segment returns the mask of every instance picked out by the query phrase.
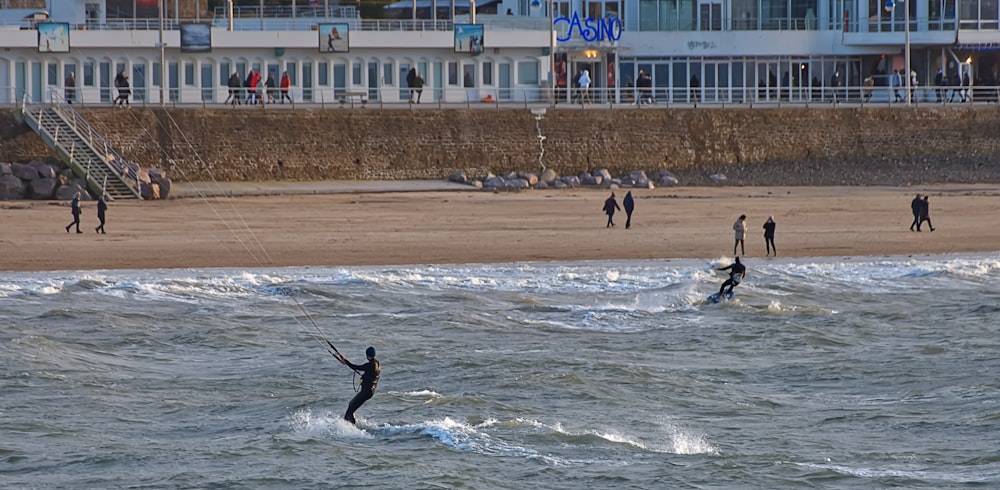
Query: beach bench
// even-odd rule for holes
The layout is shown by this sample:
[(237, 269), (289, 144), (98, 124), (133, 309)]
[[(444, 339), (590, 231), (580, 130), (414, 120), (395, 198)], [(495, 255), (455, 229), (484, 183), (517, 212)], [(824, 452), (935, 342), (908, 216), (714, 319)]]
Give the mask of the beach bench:
[(368, 103), (368, 95), (367, 91), (353, 91), (351, 92), (345, 92), (344, 97), (341, 101), (342, 105), (346, 101), (350, 101), (352, 107), (354, 106), (355, 100), (359, 101), (363, 107)]

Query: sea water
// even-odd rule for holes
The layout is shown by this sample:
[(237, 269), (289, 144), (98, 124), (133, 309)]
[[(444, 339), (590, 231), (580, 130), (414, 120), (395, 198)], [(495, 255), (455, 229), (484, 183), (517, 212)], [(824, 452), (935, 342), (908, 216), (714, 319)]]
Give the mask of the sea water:
[[(908, 488), (1000, 487), (1000, 254), (969, 256), (746, 260), (749, 273), (733, 299), (714, 305), (705, 300), (726, 278), (707, 262), (694, 260), (388, 267), (158, 270), (4, 273), (0, 283), (0, 486), (7, 488), (324, 488), (355, 486), (390, 488)], [(376, 396), (360, 409), (357, 428), (341, 420), (358, 380), (327, 351), (326, 339), (357, 364), (369, 344), (376, 347), (383, 371)]]

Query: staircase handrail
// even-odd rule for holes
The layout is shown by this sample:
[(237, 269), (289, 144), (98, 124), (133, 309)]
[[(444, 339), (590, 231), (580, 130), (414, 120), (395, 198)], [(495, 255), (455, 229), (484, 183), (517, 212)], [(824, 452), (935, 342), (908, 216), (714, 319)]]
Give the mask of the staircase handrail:
[(134, 175), (135, 188), (139, 190), (140, 184), (137, 170), (128, 168), (127, 162), (110, 144), (100, 133), (96, 132), (90, 124), (73, 108), (71, 104), (67, 103), (58, 90), (50, 89), (50, 94), (51, 105), (63, 118), (80, 136), (85, 139), (94, 151), (98, 153), (98, 157), (105, 161), (112, 172), (123, 181), (128, 181), (128, 174)]

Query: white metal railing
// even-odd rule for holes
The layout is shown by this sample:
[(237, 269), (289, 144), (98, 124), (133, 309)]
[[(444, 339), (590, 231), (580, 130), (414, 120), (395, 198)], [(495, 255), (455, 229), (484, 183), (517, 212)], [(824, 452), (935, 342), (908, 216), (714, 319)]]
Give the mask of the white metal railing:
[[(40, 131), (47, 133), (56, 145), (63, 147), (72, 161), (77, 161), (79, 154), (83, 153), (87, 158), (85, 170), (87, 180), (90, 181), (90, 174), (101, 168), (100, 174), (106, 178), (109, 172), (123, 182), (134, 182), (133, 193), (138, 196), (139, 183), (138, 176), (138, 166), (125, 160), (100, 133), (96, 132), (92, 126), (54, 89), (50, 89), (49, 97), (52, 102), (48, 104), (33, 104), (27, 92), (22, 96), (21, 112), (34, 119)], [(83, 147), (77, 145), (74, 135), (82, 139), (89, 146)], [(68, 134), (59, 130), (64, 123), (72, 132)], [(107, 165), (98, 167), (94, 161), (95, 156)], [(49, 126), (54, 126), (55, 131), (49, 131)], [(45, 110), (51, 109), (52, 113)]]
[[(623, 108), (632, 105), (647, 107), (776, 107), (784, 105), (829, 103), (862, 105), (881, 104), (893, 107), (905, 107), (905, 87), (887, 86), (887, 77), (879, 76), (875, 86), (859, 85), (839, 87), (804, 86), (711, 87), (591, 88), (586, 95), (575, 89), (536, 87), (501, 88), (494, 86), (467, 88), (456, 86), (438, 87), (424, 86), (418, 105), (416, 93), (411, 94), (414, 108), (429, 107), (454, 108), (475, 107), (505, 107), (543, 104), (589, 108)], [(374, 88), (364, 86), (291, 88), (286, 100), (279, 89), (265, 89), (255, 92), (265, 104), (247, 104), (251, 92), (241, 87), (231, 96), (227, 86), (170, 88), (163, 91), (166, 106), (226, 107), (276, 109), (304, 106), (312, 108), (397, 108), (410, 105), (411, 93), (405, 85)], [(46, 102), (54, 107), (91, 142), (97, 150), (114, 156), (115, 162), (124, 161), (99, 133), (93, 130), (73, 108), (78, 107), (111, 107), (114, 99), (100, 100), (98, 88), (77, 89), (73, 106), (66, 103), (57, 88), (50, 88)], [(1000, 104), (1000, 86), (926, 86), (913, 87), (911, 98), (913, 104)], [(159, 106), (159, 87), (133, 87), (132, 107)], [(20, 94), (16, 101), (23, 101), (24, 91), (0, 87), (0, 107), (4, 106), (5, 94)], [(239, 98), (239, 104), (232, 104), (232, 98)]]

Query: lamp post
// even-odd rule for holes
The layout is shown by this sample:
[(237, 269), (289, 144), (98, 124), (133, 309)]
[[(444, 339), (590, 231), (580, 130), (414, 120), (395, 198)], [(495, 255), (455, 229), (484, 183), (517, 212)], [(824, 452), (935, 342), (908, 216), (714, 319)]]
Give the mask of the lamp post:
[(899, 4), (903, 4), (904, 8), (904, 74), (906, 78), (904, 85), (905, 89), (905, 105), (911, 106), (911, 91), (912, 87), (911, 82), (910, 37), (910, 25), (908, 5), (905, 4), (905, 0), (887, 0), (885, 4), (885, 8), (890, 11), (894, 11), (895, 7)]

